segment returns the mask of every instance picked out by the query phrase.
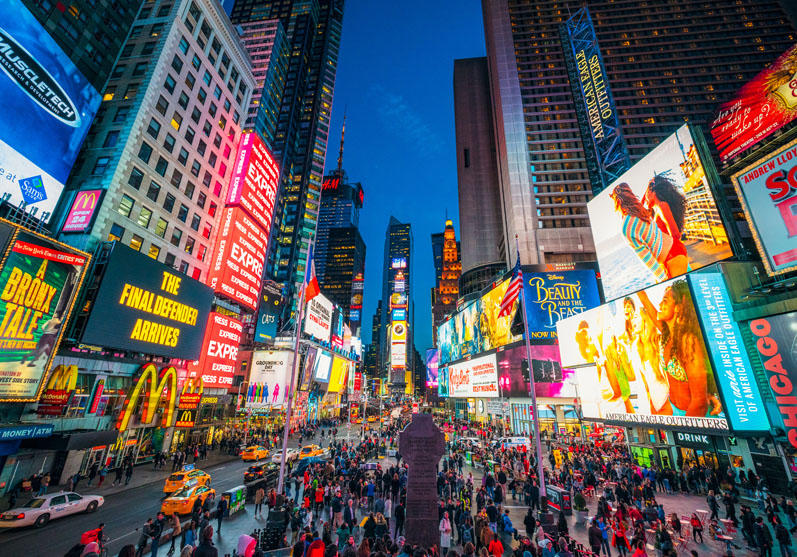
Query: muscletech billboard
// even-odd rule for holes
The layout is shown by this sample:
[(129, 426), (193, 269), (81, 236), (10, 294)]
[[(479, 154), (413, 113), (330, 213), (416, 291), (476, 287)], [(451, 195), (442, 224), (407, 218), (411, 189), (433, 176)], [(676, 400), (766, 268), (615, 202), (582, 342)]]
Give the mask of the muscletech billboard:
[(100, 96), (42, 26), (19, 0), (4, 0), (0, 5), (0, 96), (3, 104), (0, 113), (0, 193), (10, 195), (9, 201), (15, 205), (26, 204), (37, 209), (37, 217), (47, 223), (57, 204), (76, 157), (100, 103)]
[(199, 356), (208, 317), (213, 299), (213, 291), (200, 282), (180, 273), (153, 259), (117, 242), (110, 256), (81, 339), (83, 343), (193, 361)]
[(683, 125), (587, 204), (606, 300), (611, 300), (684, 274), (733, 255), (725, 228), (688, 126)]
[[(89, 259), (89, 255), (39, 235), (20, 230), (10, 244), (0, 275), (0, 401), (30, 402), (37, 400), (43, 386), (43, 380), (60, 343), (63, 325), (69, 319), (75, 297), (79, 291)], [(2, 227), (10, 226), (3, 222)]]
[(754, 237), (757, 247), (768, 273), (773, 274), (781, 274), (797, 270), (797, 140), (791, 142), (777, 151), (747, 167), (732, 176), (733, 183)]
[(730, 161), (797, 118), (797, 50), (796, 44), (784, 53), (772, 64), (740, 89), (735, 98), (721, 106), (711, 126), (711, 133), (720, 158), (724, 162)]

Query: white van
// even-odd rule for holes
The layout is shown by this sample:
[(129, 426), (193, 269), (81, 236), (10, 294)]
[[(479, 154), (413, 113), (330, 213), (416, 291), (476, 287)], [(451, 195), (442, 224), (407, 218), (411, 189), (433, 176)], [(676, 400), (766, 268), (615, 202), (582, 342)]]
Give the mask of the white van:
[(511, 437), (499, 438), (498, 445), (500, 449), (507, 449), (516, 448), (521, 451), (531, 452), (531, 438), (527, 436), (515, 436)]

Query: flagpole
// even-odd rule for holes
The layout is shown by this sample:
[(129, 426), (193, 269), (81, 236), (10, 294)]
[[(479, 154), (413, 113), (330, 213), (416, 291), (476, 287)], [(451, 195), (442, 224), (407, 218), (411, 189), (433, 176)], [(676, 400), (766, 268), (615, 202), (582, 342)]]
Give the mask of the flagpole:
[[(524, 279), (521, 283), (521, 288), (519, 297), (524, 329), (525, 343), (530, 382), (530, 392), (534, 414), (532, 421), (533, 429), (535, 440), (535, 446), (537, 461), (537, 470), (539, 478), (539, 491), (541, 500), (546, 497), (546, 492), (542, 452), (540, 437), (537, 402), (535, 384), (530, 345), (530, 338), (526, 312)], [(518, 251), (518, 263), (519, 261), (519, 253), (518, 238), (516, 234), (516, 247)], [(541, 513), (548, 510), (540, 508)], [(522, 272), (519, 267), (518, 271)]]
[(308, 267), (313, 248), (313, 241), (311, 241), (309, 246), (305, 268), (305, 274), (300, 291), (299, 304), (297, 310), (296, 329), (293, 352), (294, 353), (290, 383), (287, 395), (286, 412), (283, 436), (283, 441), (280, 462), (280, 468), (277, 489), (277, 494), (282, 494), (284, 485), (285, 475), (287, 445), (290, 428), (290, 422), (295, 392), (296, 380), (299, 358), (299, 343), (302, 333), (301, 329), (304, 316), (305, 305), (305, 293), (308, 277), (308, 275), (311, 271)]

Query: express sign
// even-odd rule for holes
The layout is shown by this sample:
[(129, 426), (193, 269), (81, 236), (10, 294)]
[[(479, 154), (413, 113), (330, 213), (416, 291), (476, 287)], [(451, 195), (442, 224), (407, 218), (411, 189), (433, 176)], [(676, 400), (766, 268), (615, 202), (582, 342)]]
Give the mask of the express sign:
[(265, 232), (269, 232), (278, 189), (279, 167), (260, 138), (254, 133), (245, 133), (241, 137), (233, 174), (228, 192), (226, 206), (240, 206), (256, 221)]
[(228, 387), (232, 385), (232, 379), (235, 372), (237, 357), (242, 334), (242, 323), (238, 320), (212, 311), (209, 318), (200, 359), (188, 365), (189, 375), (202, 377), (204, 387)]

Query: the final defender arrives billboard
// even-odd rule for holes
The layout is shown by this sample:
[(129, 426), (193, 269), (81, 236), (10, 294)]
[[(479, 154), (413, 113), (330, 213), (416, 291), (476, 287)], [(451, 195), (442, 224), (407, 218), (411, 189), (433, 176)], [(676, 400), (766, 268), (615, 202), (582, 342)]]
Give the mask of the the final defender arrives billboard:
[(15, 205), (24, 203), (37, 209), (37, 217), (47, 222), (55, 208), (78, 152), (100, 103), (100, 96), (42, 26), (19, 0), (3, 0), (0, 4), (0, 147), (0, 193), (11, 195), (9, 201)]

